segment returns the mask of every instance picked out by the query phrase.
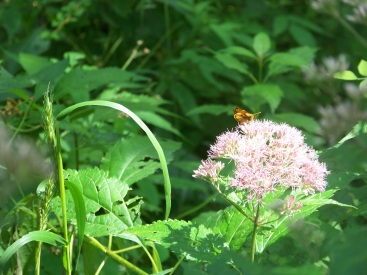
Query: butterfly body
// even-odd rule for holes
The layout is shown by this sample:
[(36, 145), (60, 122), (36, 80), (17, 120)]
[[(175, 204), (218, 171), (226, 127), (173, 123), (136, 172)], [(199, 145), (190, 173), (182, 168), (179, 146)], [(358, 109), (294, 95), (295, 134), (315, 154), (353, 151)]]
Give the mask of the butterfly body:
[(234, 119), (241, 125), (246, 124), (244, 123), (248, 123), (251, 121), (253, 121), (255, 115), (259, 114), (260, 112), (253, 114), (250, 113), (237, 107), (233, 109), (234, 115)]

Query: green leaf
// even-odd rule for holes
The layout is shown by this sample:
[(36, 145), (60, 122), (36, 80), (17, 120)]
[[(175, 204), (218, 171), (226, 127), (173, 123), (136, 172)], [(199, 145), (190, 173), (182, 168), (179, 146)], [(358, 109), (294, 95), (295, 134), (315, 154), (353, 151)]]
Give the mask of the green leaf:
[(270, 38), (269, 38), (268, 34), (261, 32), (256, 35), (253, 42), (253, 48), (257, 54), (257, 55), (261, 57), (265, 55), (269, 50), (271, 46)]
[(196, 226), (190, 222), (175, 220), (168, 220), (166, 221), (159, 221), (149, 225), (137, 226), (125, 230), (124, 233), (129, 233), (141, 238), (152, 241), (170, 249), (178, 256), (182, 256), (191, 261), (210, 262), (214, 260), (217, 256), (219, 254), (226, 250), (224, 238), (219, 234), (214, 233), (211, 229), (209, 229), (202, 225)]
[(121, 88), (134, 88), (142, 86), (138, 82), (144, 82), (148, 80), (147, 78), (134, 73), (123, 71), (117, 68), (108, 68), (88, 70), (80, 68), (75, 68), (63, 76), (56, 85), (54, 91), (54, 98), (57, 100), (67, 95), (71, 96), (76, 103), (90, 99), (89, 93), (93, 90), (101, 87), (105, 85), (115, 85)]
[[(141, 223), (140, 218), (140, 208), (142, 201), (138, 198), (126, 199), (129, 188), (126, 184), (117, 179), (108, 177), (108, 172), (96, 168), (77, 171), (73, 170), (65, 170), (65, 180), (73, 183), (74, 187), (82, 190), (82, 194), (84, 199), (85, 204), (86, 218), (85, 233), (93, 237), (106, 236), (110, 234), (115, 235), (125, 228), (131, 227)], [(77, 217), (74, 201), (69, 191), (66, 192), (67, 208), (67, 217), (75, 224)], [(52, 206), (57, 215), (61, 215), (61, 207), (59, 198), (58, 197), (53, 200)]]
[(90, 106), (103, 106), (115, 109), (125, 113), (134, 120), (147, 135), (152, 143), (157, 152), (161, 165), (163, 173), (164, 181), (164, 185), (166, 204), (165, 218), (168, 219), (171, 208), (171, 185), (165, 156), (161, 146), (153, 134), (143, 121), (133, 112), (127, 108), (122, 105), (113, 102), (100, 100), (94, 101), (89, 101), (76, 104), (69, 107), (65, 109), (58, 114), (57, 119), (60, 120), (75, 110), (81, 107)]
[(281, 16), (276, 16), (274, 20), (273, 27), (273, 32), (274, 36), (278, 36), (280, 34), (285, 33), (283, 32), (287, 29), (289, 22), (288, 17), (283, 15), (279, 15)]
[(77, 224), (78, 243), (77, 254), (77, 258), (76, 262), (78, 262), (82, 245), (85, 232), (86, 220), (86, 210), (84, 198), (81, 191), (80, 186), (69, 181), (65, 181), (65, 183), (68, 189), (69, 189), (72, 196), (75, 207), (76, 220)]
[[(138, 137), (140, 136), (129, 139), (118, 141), (109, 151), (102, 162), (102, 169), (103, 169), (109, 172), (109, 176), (120, 180), (130, 186), (135, 183), (144, 178), (151, 175), (159, 169), (160, 165), (157, 160), (158, 156), (147, 137)], [(160, 144), (166, 149), (165, 152), (168, 161), (172, 159), (173, 152), (178, 149), (180, 143), (170, 142), (164, 142)]]
[(33, 231), (23, 236), (12, 244), (12, 245), (7, 248), (1, 256), (0, 261), (0, 266), (2, 266), (8, 262), (8, 261), (14, 253), (15, 253), (22, 247), (28, 243), (32, 241), (36, 241), (43, 242), (56, 246), (58, 242), (62, 244), (62, 245), (66, 244), (65, 240), (60, 236), (54, 233), (46, 231)]
[(47, 58), (35, 55), (24, 53), (20, 53), (19, 56), (18, 60), (21, 65), (27, 73), (27, 74), (31, 75), (38, 72), (39, 71), (50, 64), (49, 60)]
[[(234, 250), (239, 250), (251, 234), (253, 230), (253, 223), (239, 212), (238, 210), (231, 206), (214, 214), (209, 215), (205, 221), (204, 220), (200, 221), (203, 224), (208, 228), (212, 228), (216, 232), (224, 237), (230, 248)], [(247, 214), (251, 216), (251, 212)]]
[(238, 55), (251, 58), (256, 60), (257, 59), (254, 53), (247, 49), (243, 47), (237, 46), (231, 46), (226, 48), (220, 51), (225, 54), (231, 54)]
[(244, 63), (241, 62), (236, 58), (229, 54), (217, 53), (215, 54), (215, 58), (225, 66), (225, 67), (236, 70), (237, 71), (246, 75), (250, 74), (248, 70), (247, 71), (248, 66)]
[(284, 96), (283, 92), (278, 85), (270, 84), (257, 84), (255, 85), (246, 87), (241, 91), (241, 95), (243, 99), (242, 101), (245, 106), (247, 102), (251, 101), (254, 105), (255, 110), (259, 109), (259, 106), (266, 103), (270, 106), (271, 111), (274, 112), (279, 105), (282, 97)]
[(367, 78), (365, 79), (364, 80), (360, 82), (359, 87), (359, 89), (363, 90), (366, 89), (367, 85)]
[(352, 71), (346, 70), (347, 71), (338, 72), (333, 75), (334, 77), (334, 78), (338, 79), (347, 80), (358, 80), (358, 78)]
[(313, 34), (306, 29), (296, 24), (291, 24), (291, 25), (289, 28), (290, 33), (292, 36), (300, 45), (305, 46), (315, 47), (317, 44)]
[(146, 122), (160, 128), (172, 133), (176, 135), (181, 138), (183, 138), (182, 134), (167, 120), (161, 116), (153, 112), (143, 111), (136, 111), (136, 114), (142, 119)]
[(363, 60), (362, 59), (358, 65), (358, 72), (363, 76), (367, 76), (367, 61)]

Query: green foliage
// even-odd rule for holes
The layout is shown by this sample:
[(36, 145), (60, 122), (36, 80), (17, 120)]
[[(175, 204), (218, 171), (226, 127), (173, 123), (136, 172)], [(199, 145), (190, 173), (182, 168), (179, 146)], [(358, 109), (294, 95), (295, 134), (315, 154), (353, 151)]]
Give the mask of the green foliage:
[[(364, 236), (367, 215), (366, 138), (367, 103), (366, 90), (367, 77), (365, 16), (358, 14), (358, 1), (330, 2), (326, 8), (321, 1), (241, 1), (147, 0), (77, 1), (48, 0), (30, 1), (13, 0), (0, 2), (0, 135), (0, 261), (6, 264), (3, 274), (63, 273), (63, 250), (70, 252), (68, 272), (79, 274), (109, 274), (123, 272), (129, 274), (324, 274), (364, 273), (366, 259)], [(225, 198), (218, 196), (212, 186), (193, 179), (192, 175), (217, 135), (237, 125), (233, 117), (233, 107), (261, 113), (254, 118), (287, 123), (303, 130), (308, 144), (315, 147), (330, 171), (326, 192), (308, 197), (297, 197), (304, 207), (291, 218), (274, 213), (272, 201), (286, 199), (277, 193), (266, 199), (260, 217), (274, 217), (261, 226), (256, 237), (256, 261), (251, 264), (250, 247), (253, 227), (251, 205), (245, 203), (244, 193), (220, 186)], [(58, 153), (55, 148), (56, 140), (50, 141), (49, 129), (59, 129)], [(62, 204), (60, 184), (64, 179), (66, 204)], [(52, 197), (52, 212), (48, 213), (48, 203), (45, 193)], [(51, 189), (44, 184), (53, 180), (59, 187)], [(40, 175), (35, 167), (42, 167), (48, 172)], [(52, 109), (43, 110), (46, 98)], [(237, 205), (230, 207), (227, 198)], [(54, 240), (65, 245), (62, 249)]]

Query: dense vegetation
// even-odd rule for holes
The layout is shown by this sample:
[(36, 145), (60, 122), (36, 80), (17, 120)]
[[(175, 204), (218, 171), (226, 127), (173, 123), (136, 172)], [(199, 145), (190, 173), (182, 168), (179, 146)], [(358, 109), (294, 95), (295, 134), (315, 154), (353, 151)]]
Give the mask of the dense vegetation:
[[(248, 0), (95, 0), (41, 0), (35, 1), (7, 0), (0, 3), (0, 255), (0, 270), (5, 274), (59, 274), (64, 270), (77, 274), (365, 274), (367, 267), (367, 122), (367, 30), (367, 2), (363, 0), (315, 0), (311, 1), (271, 0), (252, 1)], [(243, 187), (249, 180), (234, 185), (239, 167), (268, 167), (273, 161), (271, 175), (256, 178), (257, 187)], [(239, 130), (232, 111), (236, 106), (256, 116)], [(284, 174), (269, 190), (264, 187), (268, 177), (275, 178), (284, 167)], [(234, 139), (238, 150), (231, 155), (228, 147)], [(306, 190), (295, 183), (305, 184), (307, 177), (311, 183)], [(294, 178), (292, 172), (300, 167), (302, 171)], [(259, 155), (262, 162), (254, 163)]]

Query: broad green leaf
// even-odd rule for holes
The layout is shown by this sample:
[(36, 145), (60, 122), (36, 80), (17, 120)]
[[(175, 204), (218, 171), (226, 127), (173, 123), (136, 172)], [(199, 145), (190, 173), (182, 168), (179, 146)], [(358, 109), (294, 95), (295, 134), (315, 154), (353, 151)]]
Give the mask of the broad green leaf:
[(282, 90), (278, 85), (270, 84), (258, 84), (246, 87), (241, 91), (242, 101), (245, 106), (250, 102), (255, 105), (256, 110), (261, 105), (267, 103), (269, 106), (272, 112), (275, 112), (276, 108), (279, 106), (281, 99), (284, 95)]
[(277, 122), (285, 122), (293, 126), (297, 127), (302, 128), (311, 133), (318, 133), (320, 129), (318, 122), (312, 117), (297, 113), (284, 113), (280, 114), (272, 115), (271, 119)]
[(257, 55), (261, 57), (265, 55), (270, 49), (271, 45), (271, 42), (269, 37), (268, 34), (261, 32), (263, 33), (258, 33), (255, 37), (253, 43), (253, 48), (257, 54)]
[[(142, 203), (139, 198), (126, 199), (126, 197), (129, 187), (125, 184), (117, 179), (108, 177), (108, 172), (96, 168), (77, 171), (73, 170), (65, 170), (65, 180), (73, 183), (78, 189), (82, 190), (82, 194), (85, 202), (86, 220), (85, 234), (88, 234), (93, 237), (106, 236), (110, 234), (115, 235), (125, 228), (131, 227), (141, 223), (140, 218), (140, 207)], [(76, 216), (75, 205), (70, 192), (66, 192), (67, 208), (67, 217), (74, 223), (76, 223)], [(61, 207), (59, 198), (58, 197), (53, 200), (53, 209), (59, 215), (61, 215)]]
[(284, 33), (284, 32), (287, 28), (289, 23), (288, 16), (280, 15), (275, 17), (273, 25), (273, 32), (274, 36), (278, 36), (280, 34)]
[(315, 39), (312, 33), (307, 30), (307, 29), (302, 27), (297, 24), (291, 24), (291, 26), (289, 28), (290, 33), (295, 40), (302, 46), (306, 46), (315, 47), (317, 44)]
[(142, 119), (146, 122), (155, 126), (159, 128), (163, 129), (176, 135), (179, 137), (183, 138), (182, 134), (167, 120), (161, 116), (155, 113), (146, 111), (136, 111), (136, 114)]
[(164, 189), (165, 193), (166, 205), (165, 218), (168, 219), (171, 208), (171, 185), (169, 177), (166, 159), (162, 148), (157, 140), (153, 134), (143, 121), (133, 112), (124, 106), (113, 102), (101, 100), (94, 101), (89, 101), (76, 104), (69, 107), (60, 112), (57, 117), (57, 120), (60, 120), (74, 111), (81, 107), (92, 106), (102, 106), (121, 111), (130, 116), (140, 127), (147, 135), (154, 147), (157, 152), (161, 165), (163, 173), (164, 181)]
[(209, 216), (206, 221), (202, 221), (207, 228), (211, 228), (220, 235), (224, 237), (230, 248), (234, 250), (240, 250), (243, 245), (248, 238), (251, 234), (253, 230), (253, 223), (232, 206), (227, 208)]
[(302, 47), (294, 48), (284, 53), (276, 53), (271, 56), (270, 59), (269, 69), (267, 73), (266, 78), (284, 73), (294, 69), (294, 67), (301, 68), (306, 66), (314, 59), (315, 55), (316, 49), (305, 46), (306, 47)]
[(367, 61), (363, 60), (362, 59), (358, 65), (358, 72), (363, 76), (367, 76)]
[(217, 256), (219, 254), (226, 250), (225, 245), (225, 241), (223, 237), (202, 225), (196, 226), (190, 222), (175, 220), (168, 220), (166, 221), (159, 221), (149, 225), (137, 226), (125, 230), (124, 233), (129, 233), (141, 238), (152, 241), (170, 249), (178, 256), (182, 256), (191, 261), (210, 262), (214, 260)]
[(346, 71), (338, 72), (333, 75), (334, 77), (335, 78), (345, 80), (357, 80), (358, 78), (354, 73), (354, 72), (347, 70)]
[(29, 54), (25, 53), (20, 53), (18, 59), (19, 62), (26, 72), (30, 75), (37, 73), (39, 71), (50, 64), (50, 62), (47, 58), (36, 55)]
[[(102, 169), (109, 172), (109, 176), (117, 179), (125, 183), (130, 186), (133, 184), (157, 171), (160, 167), (157, 154), (148, 138), (139, 136), (130, 139), (118, 141), (109, 151), (102, 162)], [(179, 144), (174, 142), (162, 142), (161, 144), (165, 150), (167, 161), (171, 161), (173, 152), (179, 148)]]
[(60, 236), (54, 233), (46, 231), (33, 231), (23, 236), (6, 249), (2, 255), (1, 254), (0, 263), (0, 267), (4, 265), (10, 259), (12, 255), (29, 242), (34, 241), (44, 242), (52, 245), (55, 246), (59, 243), (63, 245), (66, 243), (64, 239)]
[(117, 68), (107, 68), (88, 70), (80, 68), (75, 68), (63, 76), (55, 86), (54, 93), (55, 101), (67, 95), (71, 96), (76, 103), (90, 99), (89, 93), (93, 90), (101, 87), (105, 85), (116, 85), (122, 88), (132, 88), (141, 87), (140, 83), (148, 80), (147, 78), (134, 73), (123, 71)]
[(227, 54), (219, 53), (219, 52), (215, 54), (215, 58), (225, 66), (225, 67), (236, 70), (237, 71), (246, 75), (250, 74), (249, 73), (248, 69), (247, 71), (248, 66), (246, 64), (241, 62), (236, 58), (231, 55)]
[(273, 54), (270, 58), (271, 64), (279, 63), (280, 64), (294, 66), (300, 68), (308, 65), (312, 60), (314, 58), (316, 49), (305, 46), (306, 47), (302, 47), (294, 48), (284, 53), (277, 53)]

